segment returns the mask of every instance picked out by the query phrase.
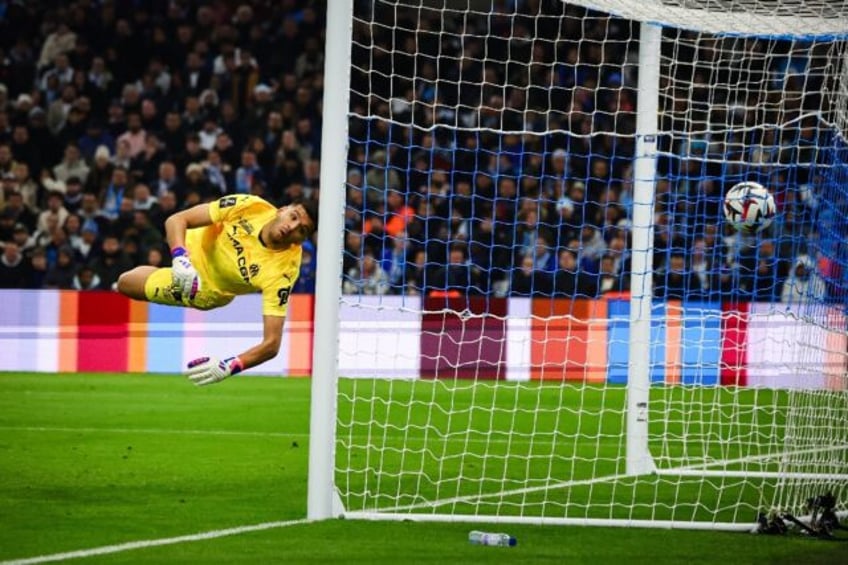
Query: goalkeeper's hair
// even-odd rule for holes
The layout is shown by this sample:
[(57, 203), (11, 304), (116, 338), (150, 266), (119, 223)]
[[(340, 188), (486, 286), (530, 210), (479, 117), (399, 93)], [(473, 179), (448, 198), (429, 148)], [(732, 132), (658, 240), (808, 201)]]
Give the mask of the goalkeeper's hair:
[(309, 217), (312, 221), (313, 225), (313, 233), (317, 231), (319, 215), (319, 210), (318, 201), (311, 199), (303, 199), (294, 203), (302, 206)]

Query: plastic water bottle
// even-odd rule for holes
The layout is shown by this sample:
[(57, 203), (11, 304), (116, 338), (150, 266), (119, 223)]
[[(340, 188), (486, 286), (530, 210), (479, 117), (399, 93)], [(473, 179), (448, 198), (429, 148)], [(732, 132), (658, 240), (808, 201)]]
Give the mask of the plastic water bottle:
[(474, 545), (497, 546), (506, 546), (504, 547), (515, 546), (517, 543), (517, 539), (505, 533), (493, 533), (474, 530), (469, 533), (469, 542)]

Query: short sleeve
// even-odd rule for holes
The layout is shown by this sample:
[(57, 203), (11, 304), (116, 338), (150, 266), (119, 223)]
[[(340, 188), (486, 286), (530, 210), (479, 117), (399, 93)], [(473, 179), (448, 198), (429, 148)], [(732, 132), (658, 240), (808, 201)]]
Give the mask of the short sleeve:
[(232, 215), (236, 214), (245, 208), (250, 206), (257, 198), (251, 195), (232, 195), (220, 198), (210, 203), (209, 208), (210, 217), (214, 223), (228, 220)]

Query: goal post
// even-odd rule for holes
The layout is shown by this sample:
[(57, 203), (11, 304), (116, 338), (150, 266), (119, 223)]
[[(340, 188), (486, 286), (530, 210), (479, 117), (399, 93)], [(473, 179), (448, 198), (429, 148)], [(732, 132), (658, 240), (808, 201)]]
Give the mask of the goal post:
[[(832, 494), (837, 512), (848, 512), (848, 380), (848, 6), (829, 1), (681, 0), (518, 1), (348, 0), (329, 3), (327, 34), (310, 447), (308, 517), (332, 517), (749, 530), (765, 512), (804, 517), (810, 500)], [(772, 227), (755, 237), (734, 232), (722, 219), (722, 194), (740, 180), (758, 181), (774, 194), (780, 212)]]

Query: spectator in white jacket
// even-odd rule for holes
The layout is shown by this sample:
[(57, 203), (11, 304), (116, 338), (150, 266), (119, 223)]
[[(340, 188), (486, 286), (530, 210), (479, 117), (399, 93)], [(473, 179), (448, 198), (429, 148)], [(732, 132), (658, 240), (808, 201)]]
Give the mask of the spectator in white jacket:
[(826, 293), (825, 281), (817, 271), (814, 263), (808, 255), (800, 255), (796, 260), (794, 268), (782, 286), (781, 301), (785, 303), (800, 303), (815, 302), (824, 300)]

